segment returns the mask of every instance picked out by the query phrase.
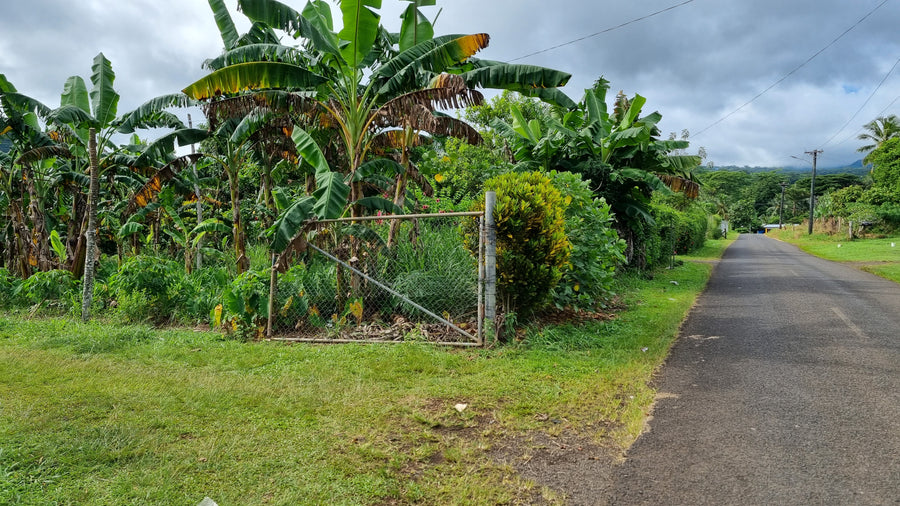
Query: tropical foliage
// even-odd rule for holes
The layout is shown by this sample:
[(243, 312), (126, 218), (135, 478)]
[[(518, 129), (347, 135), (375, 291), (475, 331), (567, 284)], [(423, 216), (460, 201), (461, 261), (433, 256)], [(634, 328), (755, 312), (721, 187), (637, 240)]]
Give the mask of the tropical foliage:
[[(879, 117), (864, 125), (866, 132), (859, 135), (858, 139), (869, 143), (858, 148), (857, 152), (870, 153), (880, 147), (887, 141), (891, 139), (900, 137), (900, 119), (895, 115), (885, 116)], [(868, 154), (866, 160), (869, 161)]]
[[(527, 314), (541, 307), (549, 299), (550, 293), (561, 279), (568, 264), (572, 248), (565, 229), (565, 207), (572, 202), (571, 197), (564, 197), (548, 177), (539, 172), (524, 173), (510, 172), (487, 181), (484, 189), (496, 192), (496, 206), (494, 212), (497, 241), (498, 292), (505, 311)], [(477, 243), (470, 232), (468, 243), (472, 251)]]
[[(577, 103), (559, 90), (571, 75), (554, 69), (477, 58), (491, 43), (485, 33), (437, 35), (433, 18), (425, 14), (435, 0), (407, 1), (396, 33), (382, 26), (379, 0), (338, 0), (338, 11), (322, 0), (307, 1), (300, 11), (276, 0), (238, 0), (238, 13), (250, 22), (244, 34), (223, 0), (208, 0), (224, 49), (202, 63), (209, 73), (179, 92), (151, 99), (133, 111), (120, 115), (112, 63), (100, 54), (94, 59), (90, 80), (75, 76), (65, 82), (58, 107), (47, 106), (21, 93), (0, 74), (0, 211), (4, 218), (0, 241), (7, 300), (46, 306), (41, 287), (56, 279), (61, 310), (88, 316), (103, 309), (130, 320), (209, 322), (251, 336), (260, 332), (269, 268), (273, 262), (288, 288), (280, 288), (277, 303), (313, 314), (328, 310), (339, 321), (354, 303), (368, 304), (365, 284), (342, 267), (314, 265), (305, 253), (309, 244), (334, 250), (341, 260), (363, 262), (365, 270), (381, 270), (380, 256), (403, 260), (409, 271), (395, 280), (412, 291), (454, 284), (437, 273), (452, 268), (428, 259), (416, 236), (404, 241), (396, 221), (377, 230), (375, 225), (322, 226), (321, 221), (370, 215), (470, 210), (488, 189), (502, 190), (501, 223), (512, 228), (503, 235), (501, 275), (506, 309), (527, 313), (545, 307), (592, 309), (609, 297), (612, 276), (623, 262), (647, 268), (639, 231), (656, 235), (655, 193), (698, 195), (692, 172), (702, 157), (686, 154), (687, 139), (661, 138), (659, 113), (644, 114), (645, 97), (620, 94), (607, 105), (608, 82), (601, 78)], [(420, 241), (463, 242), (458, 231), (442, 225)], [(184, 124), (185, 107), (200, 105), (205, 117), (198, 129)], [(473, 259), (463, 250), (450, 248), (453, 268), (471, 269)], [(309, 285), (331, 294), (322, 300), (310, 298)], [(487, 103), (484, 89), (500, 90), (504, 93)], [(137, 135), (153, 128), (153, 142)], [(303, 325), (325, 325), (311, 315)], [(288, 327), (296, 322), (278, 320), (274, 325)]]

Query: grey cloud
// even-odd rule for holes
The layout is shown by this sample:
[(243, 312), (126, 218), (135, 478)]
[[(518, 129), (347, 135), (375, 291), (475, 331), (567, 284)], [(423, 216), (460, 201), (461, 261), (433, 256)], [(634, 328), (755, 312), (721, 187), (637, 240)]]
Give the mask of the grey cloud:
[[(613, 90), (646, 95), (649, 109), (663, 113), (663, 130), (698, 132), (737, 108), (805, 61), (883, 0), (696, 0), (688, 5), (601, 35), (521, 60), (570, 72), (574, 77), (564, 91), (576, 100), (601, 74), (612, 82)], [(74, 74), (89, 78), (91, 59), (102, 50), (113, 63), (123, 111), (157, 95), (177, 91), (203, 75), (202, 61), (219, 53), (222, 44), (207, 2), (200, 0), (87, 0), (83, 2), (37, 0), (8, 3), (0, 20), (0, 70), (23, 92), (55, 105), (65, 78)], [(895, 20), (900, 19), (900, 4), (889, 2), (824, 53), (755, 102), (693, 140), (696, 147), (705, 146), (712, 160), (722, 164), (753, 165), (791, 165), (790, 155), (821, 146), (859, 108), (900, 54)], [(678, 0), (623, 2), (587, 0), (453, 0), (438, 3), (443, 9), (437, 24), (437, 33), (490, 32), (492, 43), (479, 57), (508, 60), (585, 36), (677, 4)], [(843, 142), (900, 95), (900, 71), (896, 71), (848, 128), (825, 147), (823, 158), (837, 165), (857, 160), (856, 141)], [(384, 24), (395, 31), (405, 2), (385, 0), (382, 10)], [(246, 30), (234, 0), (227, 1), (237, 22)], [(282, 0), (298, 9), (305, 3), (299, 0)], [(844, 85), (858, 88), (857, 93), (845, 93)], [(886, 113), (900, 113), (898, 104)], [(425, 9), (433, 17), (439, 9)]]

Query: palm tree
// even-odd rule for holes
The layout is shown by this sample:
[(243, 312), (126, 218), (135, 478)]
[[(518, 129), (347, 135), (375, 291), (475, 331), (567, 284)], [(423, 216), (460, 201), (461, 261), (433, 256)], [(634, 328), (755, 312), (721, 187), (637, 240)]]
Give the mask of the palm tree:
[(877, 118), (864, 125), (864, 129), (868, 132), (859, 135), (858, 139), (869, 143), (857, 149), (858, 152), (865, 153), (869, 153), (881, 146), (884, 142), (891, 138), (900, 137), (900, 119), (895, 115), (890, 115), (885, 117), (883, 116)]

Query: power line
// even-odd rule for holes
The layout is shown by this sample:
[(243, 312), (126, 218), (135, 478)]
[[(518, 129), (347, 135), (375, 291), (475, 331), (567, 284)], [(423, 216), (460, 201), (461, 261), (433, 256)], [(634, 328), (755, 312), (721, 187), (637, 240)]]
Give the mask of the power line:
[(686, 0), (686, 1), (635, 19), (626, 22), (586, 36), (531, 53), (509, 60), (511, 62), (520, 60), (580, 42), (627, 26), (686, 5), (691, 3), (695, 0)]
[[(874, 116), (880, 117), (887, 111), (899, 100), (900, 100), (900, 96), (897, 96), (883, 109)], [(844, 143), (857, 136), (861, 132), (866, 129), (864, 126), (859, 128), (852, 134), (848, 137), (839, 142), (837, 145), (840, 145)]]
[(842, 38), (868, 18), (890, 0), (884, 0), (878, 5), (828, 44), (814, 54), (801, 64), (776, 81), (761, 92), (739, 107), (693, 135), (694, 137), (698, 136), (721, 123), (755, 101), (790, 77), (836, 43)]
[(823, 147), (827, 145), (850, 124), (869, 102), (897, 67), (900, 63), (900, 57), (898, 59), (881, 81), (860, 107), (840, 129), (821, 146)]

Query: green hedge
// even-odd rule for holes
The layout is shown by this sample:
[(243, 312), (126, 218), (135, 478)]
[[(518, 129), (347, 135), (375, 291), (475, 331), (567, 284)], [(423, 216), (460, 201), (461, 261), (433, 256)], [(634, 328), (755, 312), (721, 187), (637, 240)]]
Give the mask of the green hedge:
[(699, 205), (691, 205), (685, 210), (679, 210), (661, 202), (653, 202), (650, 207), (650, 214), (653, 219), (652, 223), (645, 221), (639, 223), (634, 231), (634, 252), (630, 267), (649, 270), (668, 264), (671, 254), (687, 254), (704, 246), (709, 225), (707, 214)]

